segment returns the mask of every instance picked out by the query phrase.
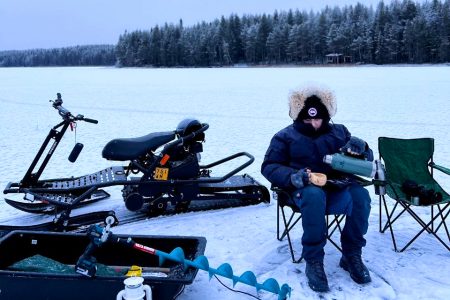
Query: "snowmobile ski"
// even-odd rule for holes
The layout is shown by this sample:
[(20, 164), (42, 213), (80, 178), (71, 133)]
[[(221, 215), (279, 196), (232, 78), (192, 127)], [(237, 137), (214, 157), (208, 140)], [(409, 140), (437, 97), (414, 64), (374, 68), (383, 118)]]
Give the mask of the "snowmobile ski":
[(128, 216), (124, 215), (120, 216), (116, 215), (114, 211), (100, 211), (87, 213), (69, 217), (65, 223), (52, 221), (30, 225), (0, 225), (0, 237), (14, 230), (52, 231), (77, 232), (84, 232), (88, 226), (103, 222), (109, 216), (113, 216), (116, 220), (115, 224), (120, 223), (122, 225), (137, 222), (159, 216), (168, 216), (188, 212), (194, 212), (241, 207), (259, 204), (262, 201), (256, 200), (226, 199), (212, 201), (195, 200), (191, 201), (188, 206), (180, 208), (178, 205), (168, 205), (163, 211), (159, 210), (155, 210), (149, 205), (144, 209)]
[[(5, 198), (5, 202), (13, 207), (17, 209), (28, 213), (47, 214), (53, 214), (58, 213), (58, 208), (56, 205), (52, 204), (45, 200), (51, 198), (55, 201), (61, 201), (61, 203), (71, 203), (75, 199), (74, 196), (70, 195), (69, 196), (52, 194), (37, 194), (33, 195), (31, 194), (34, 198), (38, 198), (34, 202), (24, 201), (19, 201)], [(78, 203), (74, 208), (81, 207), (110, 197), (110, 194), (103, 190), (96, 190), (91, 196), (91, 197)]]
[(83, 232), (88, 229), (90, 225), (103, 223), (107, 217), (112, 216), (114, 219), (114, 225), (117, 225), (119, 222), (115, 215), (114, 211), (97, 211), (70, 217), (68, 220), (63, 222), (51, 221), (43, 223), (28, 225), (0, 225), (0, 237), (1, 237), (12, 231), (17, 230), (47, 231), (51, 231), (56, 232), (60, 231), (71, 232)]

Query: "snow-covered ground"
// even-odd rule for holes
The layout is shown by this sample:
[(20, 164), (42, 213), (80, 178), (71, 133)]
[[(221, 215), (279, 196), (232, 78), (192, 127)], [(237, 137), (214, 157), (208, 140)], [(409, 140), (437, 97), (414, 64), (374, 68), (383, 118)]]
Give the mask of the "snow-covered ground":
[[(99, 120), (99, 125), (80, 123), (75, 134), (66, 134), (43, 177), (51, 177), (87, 174), (115, 164), (101, 159), (101, 150), (109, 140), (119, 137), (135, 137), (155, 131), (173, 130), (184, 117), (195, 117), (210, 124), (202, 157), (204, 164), (237, 152), (246, 151), (256, 156), (255, 163), (243, 171), (269, 186), (258, 170), (272, 135), (292, 121), (288, 118), (287, 97), (290, 90), (307, 82), (323, 83), (335, 90), (338, 101), (338, 113), (333, 122), (345, 124), (354, 135), (366, 139), (377, 156), (377, 140), (378, 136), (401, 137), (435, 137), (435, 162), (450, 167), (450, 143), (448, 136), (450, 109), (450, 68), (446, 66), (389, 66), (385, 67), (312, 68), (132, 69), (95, 68), (0, 68), (0, 185), (1, 189), (10, 181), (20, 181), (49, 129), (60, 120), (48, 101), (61, 91), (65, 106), (74, 112)], [(356, 285), (338, 265), (340, 254), (331, 244), (326, 246), (325, 268), (332, 292), (320, 295), (308, 289), (303, 264), (292, 264), (286, 241), (276, 241), (276, 203), (213, 211), (189, 213), (152, 219), (115, 228), (114, 233), (133, 234), (205, 236), (208, 240), (205, 254), (214, 268), (227, 261), (238, 275), (248, 270), (254, 271), (260, 283), (271, 277), (292, 287), (292, 299), (450, 299), (450, 253), (433, 238), (424, 234), (404, 253), (394, 253), (389, 233), (378, 233), (379, 202), (371, 187), (372, 209), (364, 259), (372, 274), (373, 282), (364, 286)], [(249, 296), (228, 291), (214, 279), (209, 283), (208, 273), (200, 271), (193, 284), (187, 287), (179, 299), (250, 299)], [(0, 223), (31, 224), (45, 218), (20, 212), (0, 201)], [(82, 209), (108, 209), (125, 210), (119, 188), (111, 188), (112, 198)], [(413, 235), (418, 228), (412, 220), (402, 221), (398, 237), (400, 242)], [(68, 162), (67, 157), (76, 139), (85, 146), (75, 165)], [(441, 184), (450, 191), (450, 178), (437, 174)], [(216, 169), (214, 176), (225, 174), (234, 164)], [(263, 299), (277, 299), (273, 294), (261, 292), (257, 296)], [(256, 294), (253, 288), (238, 284), (237, 289)], [(300, 225), (294, 243), (300, 251)]]

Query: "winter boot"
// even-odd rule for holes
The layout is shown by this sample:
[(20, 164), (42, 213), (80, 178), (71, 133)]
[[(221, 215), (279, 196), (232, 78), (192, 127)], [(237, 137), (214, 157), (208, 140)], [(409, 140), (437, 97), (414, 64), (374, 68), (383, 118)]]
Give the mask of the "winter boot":
[(305, 273), (308, 280), (308, 283), (310, 287), (313, 291), (320, 292), (328, 292), (329, 288), (327, 278), (325, 272), (324, 273), (323, 261), (313, 261), (309, 262), (306, 262)]
[(363, 263), (361, 255), (357, 254), (353, 254), (355, 255), (342, 256), (339, 265), (346, 271), (348, 271), (351, 277), (356, 283), (361, 284), (365, 284), (371, 282), (370, 274), (367, 268)]

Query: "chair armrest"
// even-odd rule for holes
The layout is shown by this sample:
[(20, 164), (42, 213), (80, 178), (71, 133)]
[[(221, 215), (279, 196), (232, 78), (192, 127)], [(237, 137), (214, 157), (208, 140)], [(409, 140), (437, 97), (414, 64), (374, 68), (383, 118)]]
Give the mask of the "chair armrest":
[(278, 187), (277, 186), (273, 186), (272, 185), (271, 190), (278, 195), (278, 198), (280, 198), (280, 195), (285, 195), (283, 196), (289, 198), (291, 197), (290, 193), (286, 190)]
[(369, 184), (368, 185), (374, 184), (372, 185), (376, 186), (384, 186), (388, 185), (387, 181), (386, 180), (372, 179), (371, 183)]
[(272, 186), (271, 189), (272, 191), (277, 192), (283, 192), (283, 189), (280, 188), (276, 186)]
[(368, 180), (362, 177), (357, 175), (353, 175), (356, 180), (360, 185), (366, 187), (364, 186), (369, 186), (373, 184), (373, 180)]
[(429, 163), (429, 166), (442, 172), (448, 175), (450, 175), (450, 169), (442, 166), (437, 165), (434, 163)]
[(276, 198), (278, 205), (282, 207), (287, 206), (291, 207), (293, 210), (298, 212), (298, 208), (297, 207), (293, 201), (291, 196), (289, 192), (285, 189), (280, 188), (276, 186), (272, 186), (271, 189), (274, 193), (276, 196)]

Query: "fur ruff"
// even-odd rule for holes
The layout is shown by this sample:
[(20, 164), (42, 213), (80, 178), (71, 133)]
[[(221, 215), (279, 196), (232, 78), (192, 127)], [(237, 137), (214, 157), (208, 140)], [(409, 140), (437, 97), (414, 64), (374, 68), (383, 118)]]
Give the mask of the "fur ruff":
[(323, 87), (307, 86), (291, 92), (289, 96), (289, 116), (294, 120), (296, 120), (300, 112), (303, 108), (305, 104), (306, 99), (314, 95), (321, 99), (321, 101), (327, 109), (330, 116), (330, 118), (334, 117), (337, 111), (337, 105), (335, 97), (333, 91), (327, 88)]

